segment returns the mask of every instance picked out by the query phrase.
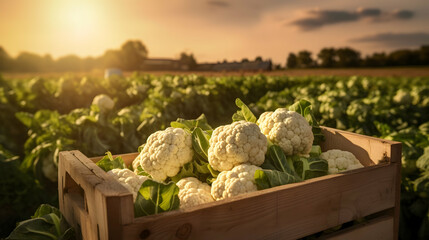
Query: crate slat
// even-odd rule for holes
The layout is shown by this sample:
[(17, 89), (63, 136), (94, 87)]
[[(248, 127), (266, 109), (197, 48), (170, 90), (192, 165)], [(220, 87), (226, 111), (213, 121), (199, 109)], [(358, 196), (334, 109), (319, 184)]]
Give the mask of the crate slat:
[(337, 233), (332, 234), (331, 236), (327, 236), (322, 239), (324, 240), (363, 240), (361, 239), (370, 240), (389, 240), (394, 239), (394, 233), (390, 230), (394, 224), (394, 216), (382, 216), (375, 219), (370, 220), (367, 222), (354, 226), (349, 229), (346, 229)]

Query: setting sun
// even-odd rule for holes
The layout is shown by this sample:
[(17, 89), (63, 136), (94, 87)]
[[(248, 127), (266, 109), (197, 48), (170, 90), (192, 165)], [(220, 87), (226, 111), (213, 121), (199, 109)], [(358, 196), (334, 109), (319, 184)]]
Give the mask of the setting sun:
[(97, 27), (99, 27), (100, 15), (103, 12), (95, 8), (89, 1), (85, 1), (79, 2), (74, 1), (72, 2), (67, 2), (62, 5), (58, 6), (58, 11), (55, 13), (60, 16), (55, 18), (60, 22), (59, 25), (62, 25), (69, 29), (70, 33), (79, 39), (85, 39), (90, 40), (91, 34), (97, 31)]

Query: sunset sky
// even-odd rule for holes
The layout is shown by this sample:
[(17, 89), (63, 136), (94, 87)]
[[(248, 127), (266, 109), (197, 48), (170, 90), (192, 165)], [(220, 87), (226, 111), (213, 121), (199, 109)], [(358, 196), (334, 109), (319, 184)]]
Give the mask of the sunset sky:
[(102, 55), (106, 49), (116, 49), (128, 39), (140, 39), (149, 50), (149, 57), (175, 58), (183, 51), (194, 53), (198, 62), (230, 60), (253, 59), (260, 54), (264, 59), (270, 58), (275, 62), (284, 64), (288, 53), (306, 49), (316, 53), (323, 47), (335, 47), (350, 46), (365, 54), (377, 51), (388, 51), (399, 48), (416, 48), (423, 44), (429, 44), (429, 4), (427, 0), (362, 0), (358, 1), (332, 0), (234, 0), (228, 1), (214, 0), (74, 0), (0, 0), (0, 45), (13, 57), (23, 51), (33, 52), (39, 54), (50, 54), (55, 58), (69, 54), (75, 54), (82, 57)]

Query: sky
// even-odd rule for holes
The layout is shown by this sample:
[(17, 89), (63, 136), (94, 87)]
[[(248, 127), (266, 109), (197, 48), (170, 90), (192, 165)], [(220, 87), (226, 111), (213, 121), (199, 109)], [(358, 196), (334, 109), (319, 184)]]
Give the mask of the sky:
[(341, 47), (350, 46), (365, 55), (373, 52), (390, 51), (401, 48), (417, 48), (421, 45), (429, 43), (429, 5), (427, 0), (363, 0), (357, 1), (343, 0), (162, 0), (14, 0), (0, 0), (0, 45), (13, 57), (24, 51), (43, 55), (48, 54), (55, 58), (70, 54), (75, 54), (81, 57), (102, 55), (107, 49), (118, 49), (126, 40), (142, 40), (149, 52), (149, 58), (177, 58), (181, 52), (193, 53), (198, 62), (207, 62), (240, 60), (244, 58), (254, 59), (257, 55), (283, 65), (289, 52), (297, 52), (304, 49), (313, 52), (313, 57), (323, 47)]

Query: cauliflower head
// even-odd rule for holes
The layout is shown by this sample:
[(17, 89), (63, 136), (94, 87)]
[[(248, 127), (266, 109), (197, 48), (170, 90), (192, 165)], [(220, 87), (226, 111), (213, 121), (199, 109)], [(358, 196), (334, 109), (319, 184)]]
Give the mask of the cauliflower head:
[(135, 201), (137, 196), (137, 194), (143, 182), (147, 180), (149, 178), (148, 177), (137, 175), (132, 171), (128, 169), (113, 169), (109, 171), (106, 173), (113, 177), (117, 180), (126, 188), (133, 194), (133, 201)]
[(364, 167), (360, 162), (351, 152), (339, 150), (337, 149), (333, 149), (322, 153), (320, 156), (323, 160), (324, 159), (328, 161), (329, 170), (328, 168), (328, 174), (333, 174), (344, 171), (351, 170), (359, 168)]
[(239, 121), (231, 124), (218, 127), (214, 130), (209, 142), (210, 146), (208, 150), (208, 161), (213, 168), (219, 171), (227, 171), (238, 165), (246, 163), (259, 166), (264, 162), (267, 149), (267, 138), (261, 132), (258, 126), (254, 123), (243, 121)]
[(310, 151), (313, 143), (314, 137), (312, 132), (312, 128), (303, 116), (296, 112), (288, 110), (284, 108), (279, 108), (273, 112), (266, 112), (262, 113), (258, 120), (259, 127), (264, 135), (273, 143), (278, 145), (282, 148), (286, 155), (307, 155)]
[(43, 158), (42, 163), (42, 171), (44, 176), (48, 179), (53, 182), (57, 182), (58, 180), (58, 171), (57, 167), (54, 162), (54, 154), (51, 152), (47, 157)]
[(255, 171), (262, 168), (253, 165), (245, 164), (241, 165), (235, 166), (232, 170), (228, 171), (224, 171), (219, 174), (216, 180), (212, 183), (211, 194), (215, 200), (219, 200), (239, 195), (240, 194), (257, 191), (257, 186), (254, 179)]
[(113, 109), (114, 105), (114, 101), (108, 96), (104, 94), (102, 94), (95, 96), (92, 103), (93, 105), (97, 105), (99, 107), (100, 111), (107, 111)]
[[(181, 167), (192, 160), (193, 156), (192, 139), (191, 134), (180, 128), (174, 128), (170, 127), (162, 131), (157, 131), (149, 136), (145, 145), (135, 161), (138, 161), (143, 170), (152, 176), (155, 181), (163, 181), (168, 177), (172, 177), (179, 173)], [(138, 163), (133, 163), (133, 167), (138, 166)]]
[(179, 192), (178, 194), (180, 201), (180, 207), (184, 209), (187, 208), (199, 205), (204, 203), (213, 202), (214, 200), (211, 195), (211, 187), (206, 183), (204, 183), (193, 177), (187, 177), (189, 178), (184, 178), (178, 181), (176, 184), (179, 188)]

